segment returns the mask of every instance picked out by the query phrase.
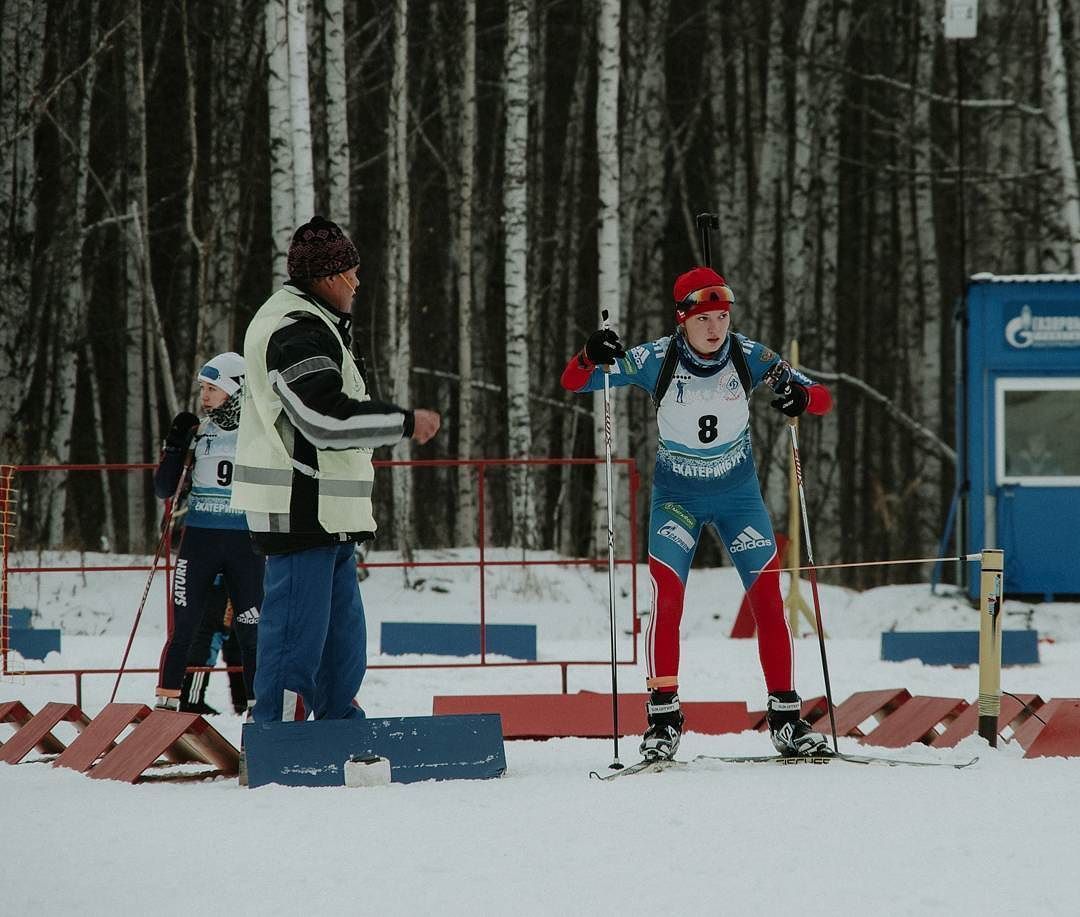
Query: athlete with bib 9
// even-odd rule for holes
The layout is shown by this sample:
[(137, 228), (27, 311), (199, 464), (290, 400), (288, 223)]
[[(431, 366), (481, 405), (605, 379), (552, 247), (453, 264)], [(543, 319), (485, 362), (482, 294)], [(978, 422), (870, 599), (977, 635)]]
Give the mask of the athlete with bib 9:
[(156, 707), (207, 713), (201, 694), (206, 677), (194, 678), (184, 673), (188, 664), (209, 665), (210, 646), (196, 638), (216, 578), (221, 574), (233, 605), (232, 627), (240, 645), (247, 699), (253, 702), (257, 649), (257, 625), (263, 598), (264, 560), (252, 547), (245, 514), (230, 507), (245, 368), (243, 357), (233, 351), (214, 356), (199, 370), (200, 404), (205, 414), (202, 421), (186, 411), (177, 415), (167, 436), (154, 480), (155, 492), (160, 499), (173, 495), (187, 466), (190, 474), (185, 523), (173, 580), (173, 618), (161, 656)]
[(646, 636), (648, 726), (640, 748), (646, 758), (672, 758), (678, 746), (684, 721), (678, 695), (679, 635), (686, 580), (705, 524), (712, 524), (724, 542), (749, 596), (757, 627), (759, 653), (768, 695), (768, 721), (774, 746), (784, 756), (820, 754), (828, 748), (825, 739), (800, 718), (801, 702), (794, 686), (794, 653), (779, 587), (779, 563), (772, 526), (763, 501), (751, 448), (748, 399), (753, 389), (764, 381), (776, 395), (770, 404), (789, 417), (827, 413), (832, 406), (829, 391), (793, 369), (775, 351), (730, 330), (734, 294), (719, 273), (700, 266), (678, 277), (674, 287), (676, 333), (625, 351), (614, 330), (598, 330), (567, 364), (560, 381), (567, 391), (588, 392), (603, 388), (605, 367), (612, 387), (633, 385), (652, 393), (656, 407), (659, 437), (653, 483), (649, 532), (649, 564), (654, 603)]

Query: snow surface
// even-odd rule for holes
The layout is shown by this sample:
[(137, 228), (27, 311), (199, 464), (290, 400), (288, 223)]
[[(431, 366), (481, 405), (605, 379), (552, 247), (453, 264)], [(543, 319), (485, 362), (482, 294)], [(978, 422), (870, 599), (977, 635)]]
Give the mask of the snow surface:
[[(437, 782), (362, 789), (239, 789), (234, 781), (130, 785), (96, 781), (37, 762), (0, 768), (0, 914), (230, 913), (235, 914), (571, 914), (668, 912), (702, 914), (1077, 914), (1074, 873), (1080, 857), (1077, 759), (1021, 760), (1022, 749), (1005, 743), (993, 751), (974, 736), (950, 751), (914, 746), (893, 755), (950, 760), (979, 755), (979, 764), (965, 770), (847, 766), (779, 768), (709, 764), (600, 784), (587, 776), (612, 762), (612, 740), (507, 741), (508, 774), (501, 780)], [(976, 629), (977, 614), (962, 597), (931, 596), (926, 585), (889, 587), (858, 593), (825, 584), (820, 588), (834, 697), (840, 701), (856, 690), (901, 687), (917, 693), (976, 698), (977, 670), (879, 661), (882, 630)], [(145, 573), (12, 574), (10, 605), (35, 608), (34, 625), (63, 628), (63, 652), (26, 669), (117, 666), (145, 583)], [(606, 569), (505, 567), (487, 571), (488, 621), (537, 624), (542, 659), (605, 660), (609, 651)], [(759, 710), (764, 699), (755, 641), (726, 639), (742, 596), (736, 573), (726, 568), (692, 572), (684, 617), (681, 692), (684, 700), (745, 700)], [(559, 668), (370, 670), (359, 699), (371, 715), (428, 715), (434, 694), (558, 692)], [(361, 586), (368, 612), (372, 664), (439, 660), (377, 656), (380, 620), (476, 621), (480, 581), (466, 568), (429, 568), (415, 574), (424, 581), (406, 590), (400, 570), (379, 569)], [(1080, 605), (1005, 603), (1006, 626), (1038, 628), (1041, 665), (1003, 670), (1005, 690), (1080, 697)], [(0, 700), (20, 699), (33, 711), (49, 700), (75, 700), (70, 675), (0, 678)], [(164, 631), (160, 577), (151, 592), (128, 666), (155, 668)], [(764, 734), (705, 736), (688, 733), (679, 755), (770, 753)], [(816, 637), (796, 640), (799, 688), (805, 697), (823, 693)], [(569, 690), (610, 690), (609, 667), (570, 666)], [(629, 574), (619, 571), (619, 658), (631, 658)], [(108, 699), (114, 676), (88, 676), (84, 681), (83, 709), (95, 713)], [(126, 675), (117, 700), (152, 701), (154, 675)], [(12, 566), (76, 563), (79, 555), (13, 556)], [(643, 665), (619, 667), (620, 690), (643, 691)], [(229, 710), (226, 679), (212, 675), (209, 703)], [(213, 725), (238, 744), (240, 717), (222, 714)], [(638, 568), (639, 608), (648, 608), (648, 572)], [(623, 762), (636, 760), (636, 739), (623, 738), (619, 747)], [(423, 559), (469, 559), (475, 552), (432, 552)], [(121, 563), (115, 556), (84, 556), (84, 563)]]

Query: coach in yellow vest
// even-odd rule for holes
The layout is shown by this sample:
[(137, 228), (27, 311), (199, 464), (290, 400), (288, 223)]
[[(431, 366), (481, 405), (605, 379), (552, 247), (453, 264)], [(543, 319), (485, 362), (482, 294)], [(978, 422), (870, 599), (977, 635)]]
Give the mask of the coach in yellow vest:
[(370, 400), (363, 363), (352, 355), (350, 337), (359, 257), (354, 245), (337, 224), (317, 216), (296, 230), (288, 254), (289, 281), (263, 304), (252, 320), (244, 340), (244, 355), (247, 371), (232, 488), (232, 507), (244, 510), (256, 548), (267, 556), (260, 624), (253, 719), (258, 723), (297, 718), (298, 699), (318, 720), (364, 716), (354, 700), (366, 671), (366, 625), (356, 576), (355, 543), (374, 537), (372, 449), (410, 437), (423, 444), (438, 432), (441, 417), (435, 412)]

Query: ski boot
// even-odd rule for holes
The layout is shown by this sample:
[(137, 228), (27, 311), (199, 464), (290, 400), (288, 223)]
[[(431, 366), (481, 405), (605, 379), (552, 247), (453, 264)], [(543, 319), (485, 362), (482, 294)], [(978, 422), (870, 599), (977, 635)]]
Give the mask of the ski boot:
[(652, 691), (650, 700), (646, 705), (648, 725), (639, 749), (643, 757), (650, 760), (673, 759), (680, 741), (684, 718), (677, 693), (673, 691)]
[(824, 735), (814, 732), (806, 720), (800, 717), (801, 700), (795, 691), (786, 691), (768, 695), (767, 720), (772, 741), (778, 752), (785, 757), (805, 756), (810, 757), (831, 754)]
[(180, 700), (178, 697), (171, 697), (159, 695), (156, 698), (154, 708), (156, 710), (163, 710), (175, 712), (179, 710)]

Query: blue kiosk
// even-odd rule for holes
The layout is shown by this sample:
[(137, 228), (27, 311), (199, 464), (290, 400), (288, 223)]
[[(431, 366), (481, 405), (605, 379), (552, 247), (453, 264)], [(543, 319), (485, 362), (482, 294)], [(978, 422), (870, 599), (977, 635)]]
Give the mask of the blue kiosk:
[[(1005, 553), (1005, 592), (1046, 598), (1080, 595), (1080, 275), (997, 275), (983, 273), (972, 276), (966, 294), (967, 332), (963, 339), (965, 350), (959, 363), (958, 443), (961, 447), (958, 473), (971, 484), (964, 507), (964, 553), (977, 553), (985, 547), (1001, 547)], [(977, 598), (978, 576), (969, 577), (969, 595)]]

